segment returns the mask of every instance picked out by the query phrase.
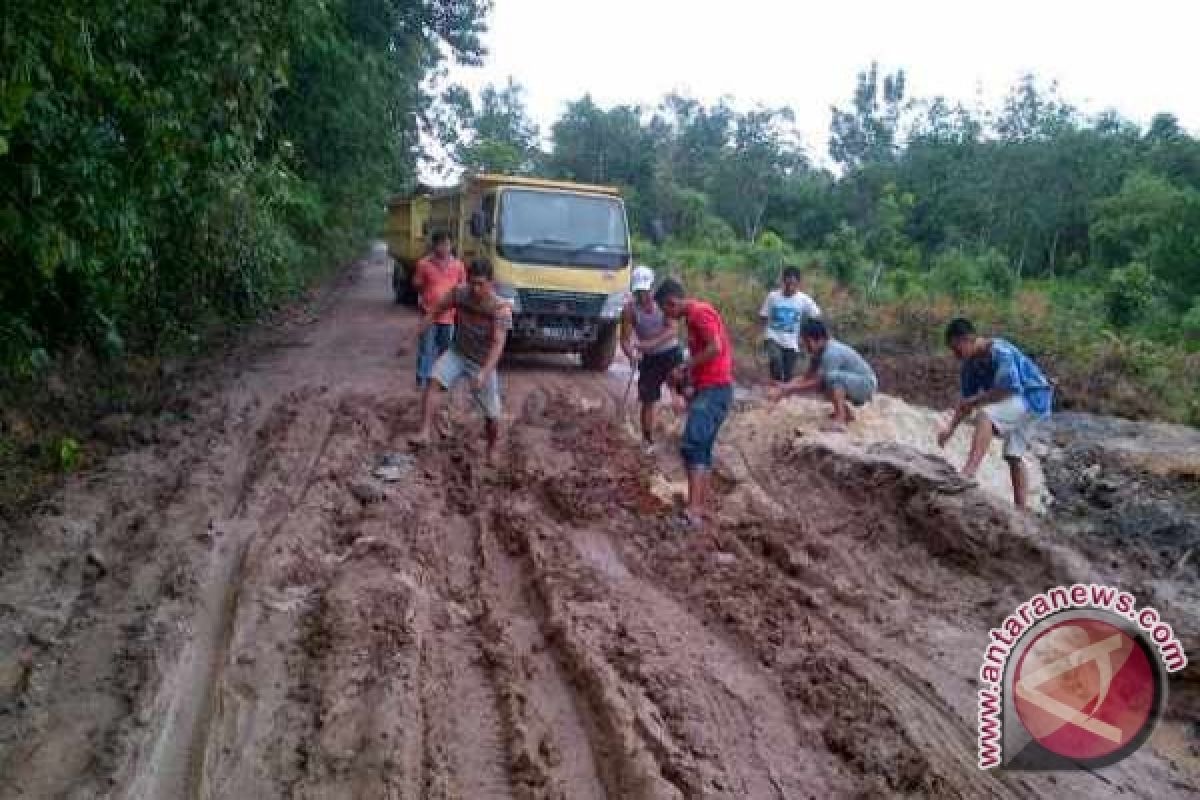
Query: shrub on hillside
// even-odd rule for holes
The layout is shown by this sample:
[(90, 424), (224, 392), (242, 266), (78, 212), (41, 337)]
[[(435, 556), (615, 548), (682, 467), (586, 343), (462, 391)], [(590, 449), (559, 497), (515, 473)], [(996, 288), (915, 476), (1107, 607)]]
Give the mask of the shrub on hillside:
[(1200, 347), (1200, 297), (1196, 297), (1189, 311), (1184, 314), (1180, 322), (1180, 327), (1184, 340), (1193, 348)]
[(1143, 321), (1154, 302), (1158, 290), (1157, 281), (1149, 268), (1143, 264), (1135, 262), (1123, 268), (1113, 270), (1108, 275), (1104, 289), (1104, 305), (1108, 321), (1117, 328), (1127, 328), (1138, 322)]

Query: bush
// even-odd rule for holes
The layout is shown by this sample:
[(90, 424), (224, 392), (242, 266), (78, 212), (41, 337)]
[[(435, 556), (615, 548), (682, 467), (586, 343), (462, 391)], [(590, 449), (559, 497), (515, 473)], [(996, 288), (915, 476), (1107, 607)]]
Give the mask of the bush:
[(827, 263), (831, 273), (839, 282), (846, 286), (858, 286), (866, 261), (864, 245), (857, 231), (844, 221), (836, 232), (827, 235), (825, 242), (825, 247), (827, 254)]
[(1180, 329), (1184, 339), (1190, 346), (1195, 347), (1200, 346), (1200, 297), (1197, 297), (1192, 304), (1191, 308), (1183, 315), (1180, 321)]
[(1106, 316), (1110, 324), (1118, 328), (1126, 328), (1144, 319), (1148, 311), (1154, 302), (1158, 289), (1156, 280), (1150, 269), (1143, 264), (1135, 262), (1126, 267), (1113, 270), (1109, 273), (1104, 289), (1104, 304)]
[(989, 249), (977, 254), (956, 250), (943, 252), (934, 259), (929, 278), (929, 289), (945, 292), (957, 300), (995, 298), (1010, 300), (1017, 288), (1017, 277), (1003, 254), (993, 249)]

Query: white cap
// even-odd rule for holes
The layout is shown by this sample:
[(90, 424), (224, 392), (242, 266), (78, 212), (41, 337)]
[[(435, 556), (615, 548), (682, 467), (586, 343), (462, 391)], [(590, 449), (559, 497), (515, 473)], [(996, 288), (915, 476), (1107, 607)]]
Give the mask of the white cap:
[(651, 268), (644, 266), (637, 266), (633, 271), (631, 281), (631, 291), (648, 291), (653, 287), (655, 278), (654, 272)]

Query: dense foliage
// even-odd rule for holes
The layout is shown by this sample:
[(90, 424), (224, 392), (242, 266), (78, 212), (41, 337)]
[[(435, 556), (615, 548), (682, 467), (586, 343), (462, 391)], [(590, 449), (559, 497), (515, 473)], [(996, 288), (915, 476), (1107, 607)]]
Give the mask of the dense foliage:
[(9, 380), (34, 374), (57, 354), (83, 345), (102, 358), (185, 343), (207, 326), (253, 316), (312, 273), (346, 255), (377, 227), (384, 197), (413, 179), (422, 117), (429, 103), (420, 87), (446, 57), (472, 62), (481, 56), (479, 36), (489, 0), (203, 0), (185, 3), (150, 0), (9, 0), (0, 21), (0, 373)]
[[(675, 240), (716, 253), (740, 241), (755, 242), (768, 230), (796, 248), (822, 251), (830, 268), (845, 285), (883, 297), (902, 295), (917, 286), (942, 286), (952, 293), (992, 290), (1009, 297), (1023, 279), (1080, 280), (1114, 295), (1127, 289), (1133, 296), (1106, 304), (1108, 323), (1120, 329), (1153, 321), (1159, 338), (1176, 335), (1179, 321), (1200, 303), (1200, 142), (1163, 113), (1144, 130), (1111, 112), (1088, 118), (1031, 77), (1023, 78), (997, 110), (968, 109), (939, 98), (911, 101), (903, 71), (885, 76), (874, 66), (860, 74), (849, 107), (832, 109), (828, 153), (836, 169), (815, 166), (796, 135), (789, 109), (738, 111), (723, 101), (710, 106), (679, 95), (668, 95), (657, 108), (597, 106), (588, 95), (571, 104), (552, 127), (545, 152), (530, 153), (534, 129), (524, 115), (518, 87), (507, 86), (502, 117), (485, 106), (464, 119), (465, 128), (477, 130), (472, 154), (515, 143), (521, 169), (625, 187), (636, 226), (647, 235), (657, 226)], [(491, 165), (476, 158), (468, 162), (472, 168), (513, 167), (517, 161)]]

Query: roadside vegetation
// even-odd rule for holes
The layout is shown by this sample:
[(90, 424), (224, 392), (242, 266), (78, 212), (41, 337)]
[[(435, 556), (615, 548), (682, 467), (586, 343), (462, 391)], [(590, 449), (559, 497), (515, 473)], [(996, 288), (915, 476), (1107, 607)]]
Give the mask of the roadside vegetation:
[(209, 351), (222, 334), (258, 317), (358, 252), (378, 230), (386, 196), (413, 182), (432, 97), (422, 88), (448, 59), (477, 63), (488, 0), (218, 0), (181, 6), (146, 0), (13, 0), (0, 16), (0, 475), (20, 486), (46, 467), (68, 469), (86, 460), (87, 417), (153, 407), (174, 360)]

